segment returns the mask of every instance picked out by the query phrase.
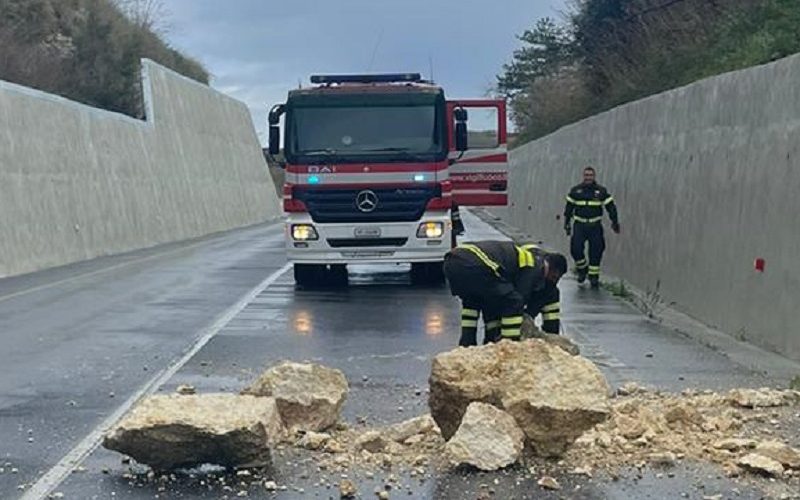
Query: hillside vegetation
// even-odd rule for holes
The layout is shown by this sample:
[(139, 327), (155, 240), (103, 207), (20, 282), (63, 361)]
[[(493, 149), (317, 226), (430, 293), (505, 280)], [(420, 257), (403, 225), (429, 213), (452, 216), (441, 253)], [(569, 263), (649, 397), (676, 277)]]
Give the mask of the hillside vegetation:
[(517, 144), (545, 135), (565, 125), (619, 105), (721, 73), (765, 63), (800, 51), (800, 0), (576, 0), (560, 21), (549, 18), (541, 19), (518, 37), (522, 44), (497, 78), (496, 92), (510, 99), (512, 119), (519, 133)]
[(209, 75), (200, 63), (183, 55), (166, 44), (157, 33), (161, 20), (155, 17), (164, 14), (159, 2), (151, 0), (0, 0), (0, 79), (36, 88), (94, 106), (138, 117), (144, 116), (139, 71), (141, 58), (148, 58), (200, 82), (208, 83)]

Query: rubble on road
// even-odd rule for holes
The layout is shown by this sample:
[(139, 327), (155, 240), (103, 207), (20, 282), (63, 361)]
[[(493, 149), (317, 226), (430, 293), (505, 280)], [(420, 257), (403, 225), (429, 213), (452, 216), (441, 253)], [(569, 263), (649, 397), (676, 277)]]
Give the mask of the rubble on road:
[(445, 446), (445, 450), (450, 463), (454, 465), (468, 465), (484, 471), (494, 471), (518, 462), (523, 449), (525, 436), (511, 415), (491, 405), (484, 403), (475, 402), (469, 405), (458, 429), (454, 435)]
[(728, 397), (732, 403), (741, 407), (750, 408), (760, 408), (783, 406), (787, 401), (783, 392), (767, 388), (759, 389), (734, 389), (729, 392)]
[[(644, 464), (655, 466), (687, 461), (709, 462), (721, 466), (728, 476), (735, 477), (746, 471), (780, 476), (783, 468), (800, 471), (800, 454), (795, 447), (798, 443), (787, 443), (775, 437), (775, 423), (793, 420), (800, 402), (800, 396), (796, 391), (758, 390), (761, 395), (768, 394), (772, 402), (780, 401), (782, 407), (771, 406), (768, 410), (755, 406), (743, 406), (737, 396), (744, 394), (752, 395), (751, 390), (736, 390), (721, 394), (710, 391), (699, 392), (688, 390), (681, 394), (671, 394), (645, 390), (640, 388), (628, 396), (617, 397), (612, 401), (610, 418), (579, 438), (565, 456), (565, 463), (577, 467), (593, 467), (611, 471), (626, 467), (640, 467)], [(800, 441), (800, 436), (790, 430), (793, 424), (787, 424), (786, 438)]]
[(270, 448), (283, 434), (283, 427), (274, 399), (228, 394), (208, 394), (204, 395), (157, 395), (146, 398), (123, 419), (103, 440), (104, 447), (124, 454), (157, 470), (163, 470), (200, 465), (206, 463), (216, 464), (228, 467), (261, 467), (270, 465)]
[(275, 398), (281, 418), (288, 429), (292, 431), (326, 431), (337, 423), (349, 389), (346, 378), (341, 371), (315, 364), (305, 364), (286, 361), (268, 370), (242, 392), (242, 394)]
[(458, 428), (468, 405), (473, 402), (483, 402), (495, 405), (513, 416), (535, 452), (542, 456), (558, 456), (585, 431), (607, 418), (609, 387), (603, 375), (593, 363), (579, 356), (571, 356), (560, 348), (538, 339), (517, 342), (504, 341), (480, 347), (458, 348), (434, 357), (430, 380), (429, 404), (433, 418), (439, 426), (445, 439), (451, 438)]

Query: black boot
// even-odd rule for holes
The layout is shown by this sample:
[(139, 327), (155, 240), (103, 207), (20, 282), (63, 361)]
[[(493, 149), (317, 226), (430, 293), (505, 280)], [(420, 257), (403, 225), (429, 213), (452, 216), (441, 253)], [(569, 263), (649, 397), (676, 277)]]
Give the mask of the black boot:
[(600, 284), (598, 276), (590, 276), (589, 278), (590, 284), (592, 289), (599, 289)]
[(587, 269), (583, 268), (585, 269), (577, 269), (577, 281), (580, 285), (581, 284), (585, 282), (587, 277)]

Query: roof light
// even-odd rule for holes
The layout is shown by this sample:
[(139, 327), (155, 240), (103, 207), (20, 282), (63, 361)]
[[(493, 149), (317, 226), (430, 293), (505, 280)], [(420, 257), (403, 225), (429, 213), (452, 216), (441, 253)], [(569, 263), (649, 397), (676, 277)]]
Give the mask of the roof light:
[(395, 74), (359, 74), (337, 75), (312, 75), (310, 78), (311, 84), (351, 83), (382, 83), (405, 82), (421, 82), (423, 77), (418, 73), (399, 73)]

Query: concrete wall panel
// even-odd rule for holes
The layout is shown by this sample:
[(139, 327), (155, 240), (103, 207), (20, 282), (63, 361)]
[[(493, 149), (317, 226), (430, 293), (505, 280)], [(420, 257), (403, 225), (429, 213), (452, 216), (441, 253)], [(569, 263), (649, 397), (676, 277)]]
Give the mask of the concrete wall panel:
[[(582, 121), (512, 151), (510, 223), (567, 251), (568, 243), (557, 215), (563, 211), (564, 194), (579, 181), (583, 164), (594, 164), (599, 172), (599, 181), (607, 186), (619, 204), (623, 235), (606, 232), (608, 248), (603, 267), (644, 290), (653, 289), (659, 281), (661, 295), (680, 309), (710, 325), (796, 359), (800, 359), (800, 327), (794, 320), (800, 301), (800, 109), (800, 55), (767, 65), (726, 74), (623, 106)], [(754, 258), (764, 257), (768, 265), (764, 274), (753, 271)]]
[(7, 276), (168, 242), (178, 241), (264, 221), (279, 215), (280, 209), (250, 116), (244, 104), (145, 59), (142, 69), (147, 121), (143, 121), (94, 108), (0, 80), (0, 276)]

